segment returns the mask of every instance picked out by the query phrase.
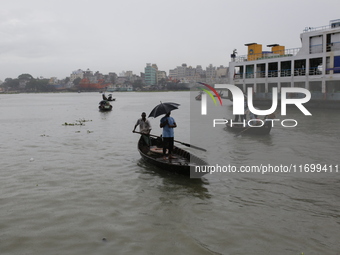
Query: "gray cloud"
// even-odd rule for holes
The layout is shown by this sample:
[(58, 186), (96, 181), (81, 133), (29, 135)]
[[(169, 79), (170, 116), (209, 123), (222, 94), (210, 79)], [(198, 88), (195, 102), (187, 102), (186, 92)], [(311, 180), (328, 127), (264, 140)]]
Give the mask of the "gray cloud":
[[(93, 1), (61, 0), (14, 0), (3, 3), (0, 12), (0, 79), (3, 80), (8, 77), (14, 78), (23, 73), (29, 73), (34, 76), (55, 76), (61, 79), (69, 75), (73, 70), (90, 68), (91, 70), (105, 73), (131, 70), (136, 74), (143, 72), (146, 63), (156, 63), (160, 69), (166, 71), (184, 63), (193, 66), (200, 65), (204, 67), (210, 64), (227, 66), (230, 59), (230, 54), (235, 47), (240, 54), (246, 54), (245, 43), (256, 42), (264, 45), (278, 43), (289, 48), (300, 47), (299, 35), (306, 26), (326, 26), (330, 20), (338, 18), (339, 1), (327, 0), (319, 4), (313, 4), (306, 0), (295, 1), (290, 0), (280, 3), (264, 0), (256, 1), (236, 1), (214, 0), (207, 1), (189, 0), (126, 0), (122, 1), (102, 0)], [(321, 11), (327, 6), (327, 12)]]

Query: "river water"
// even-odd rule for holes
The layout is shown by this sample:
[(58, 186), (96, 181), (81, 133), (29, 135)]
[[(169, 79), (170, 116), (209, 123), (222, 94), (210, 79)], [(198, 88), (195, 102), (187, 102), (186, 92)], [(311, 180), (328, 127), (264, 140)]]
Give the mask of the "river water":
[[(286, 128), (277, 123), (268, 136), (257, 137), (244, 135), (236, 137), (221, 125), (212, 126), (213, 118), (231, 118), (232, 104), (225, 99), (222, 106), (217, 106), (208, 100), (208, 114), (197, 119), (192, 117), (200, 112), (200, 102), (192, 99), (195, 95), (189, 92), (131, 92), (126, 93), (114, 93), (115, 101), (111, 112), (100, 113), (97, 108), (102, 96), (98, 93), (69, 93), (0, 95), (0, 190), (0, 254), (170, 254), (281, 254), (285, 255), (340, 254), (340, 170), (336, 173), (336, 167), (339, 163), (339, 114), (337, 110), (309, 109), (313, 116), (304, 116), (299, 109), (287, 109), (287, 116), (280, 116), (280, 109), (276, 110), (277, 119), (297, 119), (298, 127)], [(206, 152), (178, 145), (205, 159), (212, 166), (231, 166), (237, 169), (246, 166), (268, 166), (295, 167), (296, 172), (223, 172), (208, 174), (200, 179), (192, 179), (170, 174), (147, 164), (142, 160), (137, 150), (138, 135), (131, 132), (142, 111), (149, 113), (159, 101), (180, 103), (180, 108), (172, 112), (178, 126), (175, 131), (175, 140), (206, 148)], [(160, 135), (159, 118), (151, 120), (153, 134)], [(325, 167), (323, 171), (311, 170), (318, 165)]]

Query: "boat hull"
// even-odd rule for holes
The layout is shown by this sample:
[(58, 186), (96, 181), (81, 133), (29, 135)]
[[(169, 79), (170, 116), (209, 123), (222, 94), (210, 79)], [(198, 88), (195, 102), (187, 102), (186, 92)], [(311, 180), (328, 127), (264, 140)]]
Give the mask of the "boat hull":
[(163, 170), (182, 175), (186, 176), (190, 176), (192, 178), (200, 178), (208, 172), (201, 172), (196, 171), (196, 167), (205, 166), (208, 164), (205, 161), (190, 153), (178, 147), (174, 146), (173, 153), (174, 159), (171, 160), (163, 158), (161, 143), (161, 139), (157, 139), (150, 137), (151, 147), (146, 144), (142, 136), (141, 137), (138, 142), (138, 150), (142, 158), (147, 162)]
[(108, 107), (110, 108), (105, 108), (100, 106), (98, 107), (99, 109), (99, 111), (111, 111), (112, 110), (112, 106)]
[(99, 111), (111, 111), (113, 107), (112, 106), (107, 100), (102, 100), (99, 104), (98, 109), (99, 107)]

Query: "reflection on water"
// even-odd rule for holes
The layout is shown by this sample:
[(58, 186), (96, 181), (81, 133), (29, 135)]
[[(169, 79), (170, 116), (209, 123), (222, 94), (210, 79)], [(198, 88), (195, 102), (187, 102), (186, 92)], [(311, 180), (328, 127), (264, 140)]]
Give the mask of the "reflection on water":
[(164, 192), (171, 192), (180, 193), (197, 197), (203, 199), (209, 198), (211, 197), (208, 191), (208, 187), (209, 183), (205, 178), (196, 178), (188, 180), (188, 178), (181, 175), (168, 172), (158, 168), (147, 162), (142, 159), (138, 160), (138, 165), (144, 169), (140, 173), (149, 175), (153, 178), (157, 177), (162, 180), (162, 185), (158, 188)]

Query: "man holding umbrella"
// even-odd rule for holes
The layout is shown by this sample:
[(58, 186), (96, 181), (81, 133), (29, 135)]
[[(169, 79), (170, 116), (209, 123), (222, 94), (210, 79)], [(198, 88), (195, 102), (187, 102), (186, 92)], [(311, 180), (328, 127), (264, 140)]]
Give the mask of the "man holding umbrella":
[(170, 113), (172, 113), (170, 111), (166, 113), (166, 114), (160, 121), (160, 127), (163, 128), (162, 136), (163, 138), (163, 151), (164, 159), (166, 159), (166, 149), (168, 149), (168, 155), (169, 159), (172, 159), (173, 158), (171, 154), (172, 154), (174, 143), (174, 131), (173, 129), (177, 127), (177, 125), (174, 119), (175, 118), (170, 117)]

